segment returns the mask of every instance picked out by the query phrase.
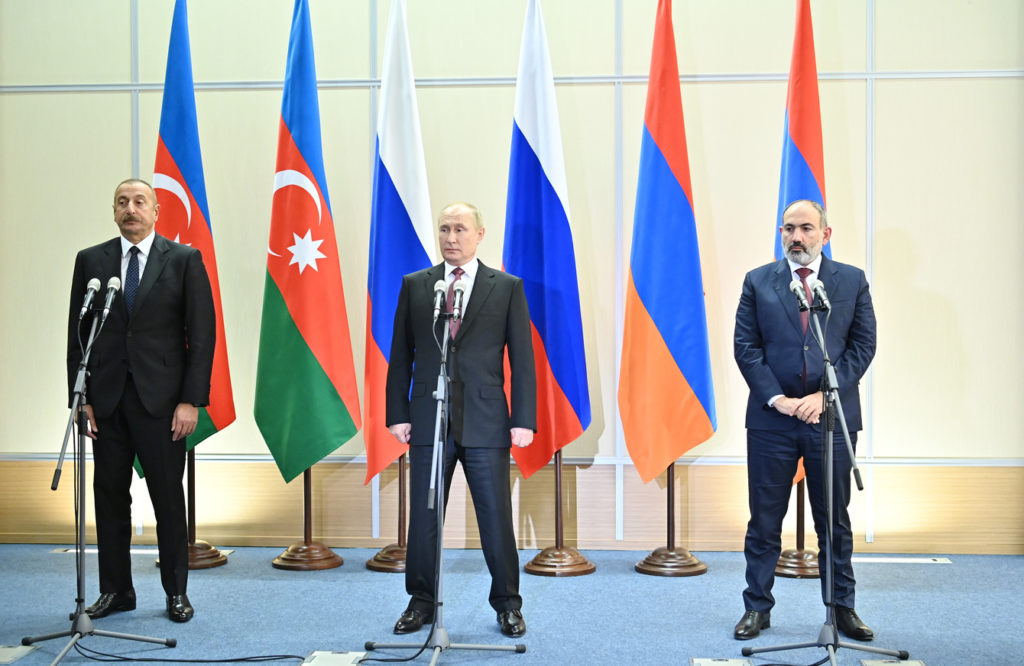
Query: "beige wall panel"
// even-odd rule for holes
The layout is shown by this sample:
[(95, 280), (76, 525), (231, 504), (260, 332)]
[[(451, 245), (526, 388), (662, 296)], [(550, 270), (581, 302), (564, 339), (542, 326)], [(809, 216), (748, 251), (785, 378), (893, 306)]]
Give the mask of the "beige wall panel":
[[(188, 6), (193, 72), (196, 82), (231, 81), (282, 81), (285, 75), (288, 43), (294, 2), (275, 0), (223, 0), (219, 2), (193, 2)], [(351, 78), (366, 79), (369, 74), (369, 3), (310, 0), (310, 10), (316, 71), (319, 80)], [(169, 0), (139, 2), (140, 46), (140, 81), (163, 84), (174, 1)]]
[[(407, 10), (408, 30), (416, 78), (485, 77), (516, 77), (527, 2), (479, 2), (475, 0), (450, 0), (443, 3), (409, 2)], [(607, 75), (614, 69), (614, 2), (610, 0), (589, 1), (585, 12), (578, 3), (556, 0), (543, 3), (542, 8), (554, 76)], [(389, 4), (381, 1), (378, 44), (383, 53)]]
[(12, 85), (124, 83), (130, 80), (131, 21), (127, 3), (123, 0), (98, 0), (87, 2), (68, 2), (64, 0), (4, 0), (0, 5), (0, 85)]
[(67, 416), (66, 348), (69, 289), (76, 251), (115, 236), (117, 231), (112, 212), (113, 188), (121, 174), (130, 173), (130, 142), (123, 130), (129, 123), (129, 95), (117, 93), (93, 93), (74, 97), (57, 94), (16, 94), (0, 96), (0, 221), (0, 239), (4, 260), (0, 265), (0, 279), (11, 288), (0, 291), (0, 306), (8, 315), (0, 323), (0, 363), (6, 380), (0, 383), (0, 398), (13, 415), (0, 442), (0, 451), (58, 453)]
[[(880, 324), (880, 345), (875, 367), (875, 408), (876, 452), (888, 456), (1019, 458), (1024, 454), (1024, 431), (1016, 415), (1024, 388), (1024, 354), (1015, 342), (1024, 336), (1024, 315), (1019, 307), (1008, 307), (1003, 289), (1024, 283), (1020, 252), (1024, 239), (1021, 223), (1024, 199), (1020, 186), (1024, 160), (1020, 118), (1024, 115), (1024, 82), (1017, 80), (935, 80), (914, 82), (886, 81), (877, 84), (877, 176), (875, 258), (876, 307)], [(983, 273), (974, 278), (969, 267), (981, 258)], [(980, 399), (985, 406), (982, 414), (975, 408)]]
[[(796, 14), (793, 0), (770, 0), (766, 1), (732, 0), (709, 2), (701, 0), (677, 1), (673, 3), (674, 27), (680, 73), (685, 76), (742, 73), (787, 73), (790, 65)], [(821, 0), (811, 3), (818, 72), (863, 71), (866, 61), (866, 9), (864, 0), (849, 2), (829, 2)], [(649, 71), (657, 1), (646, 2), (623, 2), (623, 40), (624, 74), (647, 75)]]
[(988, 0), (981, 2), (966, 0), (900, 0), (876, 3), (876, 68), (880, 71), (998, 69), (1019, 69), (1024, 67), (1023, 31), (1024, 25), (1024, 6), (1017, 0)]

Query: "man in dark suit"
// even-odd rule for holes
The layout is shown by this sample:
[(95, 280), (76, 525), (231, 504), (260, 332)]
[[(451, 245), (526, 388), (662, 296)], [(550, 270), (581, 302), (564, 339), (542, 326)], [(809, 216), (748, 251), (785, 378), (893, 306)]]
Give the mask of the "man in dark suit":
[[(437, 341), (443, 334), (443, 318), (433, 323), (434, 285), (440, 279), (451, 285), (457, 280), (465, 284), (464, 315), (449, 343), (450, 417), (444, 452), (444, 497), (446, 502), (456, 462), (461, 462), (473, 500), (485, 559), (492, 579), (489, 599), (505, 636), (520, 636), (527, 630), (521, 611), (518, 555), (512, 521), (509, 447), (530, 445), (536, 426), (536, 381), (529, 314), (522, 279), (485, 266), (474, 256), (485, 231), (478, 209), (467, 203), (455, 203), (442, 210), (439, 219), (439, 242), (445, 263), (404, 276), (397, 306), (387, 380), (387, 423), (392, 434), (401, 442), (410, 444), (411, 484), (406, 584), (411, 600), (393, 629), (398, 634), (410, 633), (433, 621), (435, 606), (435, 582), (438, 567), (436, 513), (427, 509), (437, 403), (433, 396), (442, 359)], [(507, 347), (511, 376), (511, 410), (506, 398), (503, 358)]]
[(68, 344), (68, 378), (71, 391), (82, 356), (80, 345), (88, 334), (88, 316), (79, 327), (80, 306), (89, 278), (99, 278), (103, 285), (114, 275), (122, 279), (122, 291), (116, 294), (107, 319), (91, 350), (84, 408), (94, 446), (94, 493), (99, 559), (100, 598), (85, 611), (94, 618), (137, 607), (132, 581), (129, 549), (131, 541), (131, 475), (136, 455), (143, 469), (156, 517), (161, 576), (169, 618), (184, 623), (195, 614), (187, 596), (188, 551), (185, 503), (182, 484), (185, 461), (185, 439), (196, 427), (199, 408), (208, 404), (216, 330), (212, 292), (200, 252), (157, 235), (154, 230), (160, 208), (151, 185), (133, 178), (117, 185), (112, 211), (121, 236), (77, 253), (71, 292)]
[[(746, 612), (734, 630), (735, 639), (752, 639), (770, 625), (774, 571), (781, 549), (781, 533), (799, 457), (803, 457), (819, 550), (824, 555), (827, 526), (823, 445), (823, 355), (789, 285), (795, 279), (808, 286), (820, 279), (831, 302), (831, 316), (827, 328), (827, 349), (838, 378), (839, 393), (853, 445), (862, 426), (858, 384), (873, 358), (876, 345), (876, 323), (867, 282), (863, 270), (822, 257), (821, 250), (832, 234), (823, 208), (813, 201), (799, 200), (786, 207), (780, 231), (787, 258), (747, 273), (736, 317), (734, 347), (736, 360), (750, 390), (746, 414), (750, 520), (744, 546), (747, 587), (743, 594)], [(833, 562), (835, 585), (836, 627), (850, 638), (871, 641), (873, 633), (854, 612), (854, 579), (851, 561), (853, 542), (848, 512), (851, 466), (841, 427), (837, 422), (833, 446), (834, 462)], [(822, 594), (825, 599), (825, 580), (822, 576)]]

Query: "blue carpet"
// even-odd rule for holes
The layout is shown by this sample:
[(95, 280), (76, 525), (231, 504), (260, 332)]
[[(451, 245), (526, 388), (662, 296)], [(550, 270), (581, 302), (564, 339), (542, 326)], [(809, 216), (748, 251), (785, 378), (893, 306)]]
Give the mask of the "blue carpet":
[[(731, 630), (743, 611), (744, 566), (742, 553), (697, 553), (710, 569), (705, 575), (686, 578), (662, 578), (636, 574), (632, 566), (647, 553), (591, 550), (584, 554), (597, 565), (597, 573), (572, 579), (523, 575), (521, 583), (528, 633), (518, 641), (502, 637), (486, 599), (490, 580), (478, 550), (445, 550), (445, 624), (452, 643), (527, 644), (526, 654), (450, 650), (441, 655), (440, 664), (688, 664), (691, 657), (741, 659), (741, 648), (815, 641), (824, 618), (817, 580), (778, 579), (771, 628), (751, 642), (734, 641)], [(424, 641), (427, 631), (397, 638), (390, 629), (407, 602), (402, 575), (369, 572), (363, 564), (375, 551), (364, 549), (336, 550), (346, 561), (341, 568), (314, 572), (279, 571), (269, 564), (282, 548), (241, 548), (232, 553), (227, 566), (190, 573), (189, 596), (197, 610), (194, 620), (182, 626), (169, 622), (164, 613), (164, 598), (152, 554), (133, 555), (133, 572), (139, 608), (95, 621), (96, 629), (178, 639), (175, 649), (91, 635), (81, 643), (94, 650), (136, 658), (196, 661), (278, 654), (307, 655), (313, 651), (362, 651), (366, 640), (383, 643)], [(873, 646), (905, 650), (928, 666), (1024, 664), (1024, 637), (1014, 627), (1024, 586), (1024, 556), (955, 556), (950, 564), (856, 563), (859, 614), (877, 633)], [(67, 614), (75, 608), (74, 555), (55, 552), (52, 545), (0, 545), (0, 588), (3, 592), (0, 645), (19, 645), (23, 636), (38, 636), (70, 629)], [(773, 663), (810, 664), (826, 655), (821, 648), (761, 654), (751, 658), (757, 666)], [(40, 648), (16, 662), (20, 666), (50, 663), (68, 641), (63, 637), (40, 643)], [(838, 652), (838, 664), (850, 665), (885, 657), (845, 648)], [(95, 555), (87, 555), (86, 604), (98, 596)], [(402, 658), (413, 651), (377, 651), (369, 656)], [(83, 663), (90, 661), (73, 650), (63, 663)], [(522, 564), (537, 551), (521, 551)], [(422, 654), (415, 663), (429, 663), (429, 656)]]

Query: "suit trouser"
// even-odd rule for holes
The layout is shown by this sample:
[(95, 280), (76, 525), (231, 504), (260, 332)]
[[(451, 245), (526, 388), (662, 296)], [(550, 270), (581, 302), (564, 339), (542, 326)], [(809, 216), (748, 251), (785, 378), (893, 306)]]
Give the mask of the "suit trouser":
[[(514, 534), (511, 501), (509, 448), (461, 447), (449, 437), (444, 453), (444, 502), (446, 507), (456, 462), (461, 462), (473, 501), (484, 557), (492, 579), (489, 596), (490, 605), (498, 612), (522, 608), (522, 599), (519, 593), (519, 569), (518, 552)], [(435, 577), (438, 564), (437, 553), (437, 514), (427, 509), (433, 446), (410, 446), (410, 515), (407, 551), (406, 588), (411, 598), (408, 606), (432, 614), (435, 598)]]
[(132, 533), (131, 507), (132, 499), (130, 491), (134, 460), (137, 455), (144, 472), (157, 523), (156, 528), (162, 585), (167, 595), (186, 593), (188, 570), (188, 541), (186, 511), (182, 482), (185, 464), (185, 439), (171, 441), (171, 417), (152, 417), (142, 404), (130, 374), (122, 396), (113, 414), (103, 418), (97, 417), (98, 437), (93, 446), (94, 466), (94, 491), (97, 531), (100, 593), (121, 593), (132, 587), (130, 548)]
[[(821, 572), (822, 598), (826, 599), (825, 563), (821, 559), (825, 552), (827, 522), (822, 431), (802, 423), (797, 429), (786, 431), (747, 430), (748, 490), (750, 515), (744, 547), (747, 589), (742, 593), (746, 610), (769, 611), (776, 603), (772, 593), (776, 567), (781, 551), (782, 522), (788, 508), (798, 459), (803, 456), (813, 521), (818, 538), (819, 568)], [(851, 493), (850, 477), (852, 468), (841, 429), (837, 428), (833, 441), (834, 472), (833, 533), (833, 571), (835, 583), (834, 602), (840, 606), (855, 608), (855, 582), (852, 566), (853, 541), (848, 509)], [(857, 432), (851, 432), (852, 446), (856, 446)]]

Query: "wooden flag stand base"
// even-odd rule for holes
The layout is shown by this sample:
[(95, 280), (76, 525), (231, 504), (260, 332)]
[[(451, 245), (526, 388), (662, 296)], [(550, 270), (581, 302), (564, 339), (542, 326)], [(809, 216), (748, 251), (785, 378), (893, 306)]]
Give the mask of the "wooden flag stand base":
[(389, 573), (404, 573), (406, 568), (406, 502), (406, 454), (403, 453), (398, 459), (398, 542), (386, 546), (375, 554), (371, 559), (366, 562), (366, 567), (373, 571)]
[(304, 541), (292, 545), (280, 555), (272, 561), (272, 566), (279, 569), (292, 570), (320, 570), (334, 568), (343, 565), (343, 559), (323, 543), (312, 541), (311, 514), (311, 469), (306, 469), (303, 474), (304, 494)]
[[(206, 569), (224, 565), (228, 562), (228, 558), (215, 547), (203, 540), (196, 540), (195, 501), (195, 455), (194, 448), (187, 451), (187, 495), (186, 500), (188, 509), (187, 518), (188, 546), (188, 570)], [(155, 565), (159, 568), (159, 558)]]
[(596, 565), (591, 562), (576, 549), (564, 546), (564, 537), (562, 507), (562, 459), (560, 450), (554, 453), (555, 469), (555, 533), (556, 545), (544, 549), (523, 567), (525, 572), (535, 575), (562, 577), (577, 576), (590, 574), (596, 572)]
[(796, 533), (796, 549), (785, 549), (781, 554), (775, 570), (775, 575), (790, 578), (820, 578), (817, 552), (806, 550), (804, 537), (805, 533), (805, 480), (801, 479), (797, 484), (796, 497), (797, 508)]
[(678, 577), (700, 575), (707, 572), (707, 566), (684, 548), (675, 548), (675, 523), (674, 519), (675, 491), (675, 464), (673, 461), (667, 469), (667, 547), (658, 547), (643, 560), (635, 565), (635, 571), (649, 575)]

